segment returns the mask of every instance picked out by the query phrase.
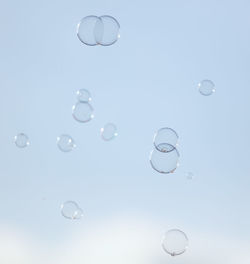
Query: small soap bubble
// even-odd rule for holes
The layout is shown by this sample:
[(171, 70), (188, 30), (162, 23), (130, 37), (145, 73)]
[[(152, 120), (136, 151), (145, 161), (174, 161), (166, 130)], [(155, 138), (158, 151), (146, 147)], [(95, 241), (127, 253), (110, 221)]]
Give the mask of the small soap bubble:
[(68, 135), (64, 134), (58, 137), (57, 138), (57, 145), (59, 149), (63, 152), (69, 152), (73, 150), (76, 146), (76, 145), (72, 137)]
[(116, 125), (113, 124), (113, 123), (109, 123), (107, 124), (103, 127), (101, 129), (101, 136), (103, 140), (108, 141), (109, 141), (117, 137), (118, 133), (117, 134), (117, 129)]
[(176, 229), (172, 229), (172, 230), (167, 231), (164, 236), (162, 242), (162, 246), (165, 252), (171, 255), (171, 256), (175, 256), (183, 254), (187, 249), (188, 247), (188, 238), (184, 232), (180, 230)]
[(215, 91), (215, 87), (214, 83), (210, 80), (205, 80), (201, 81), (198, 85), (198, 88), (200, 93), (205, 96), (209, 96), (213, 94)]
[(169, 152), (175, 149), (178, 144), (178, 135), (175, 130), (174, 130), (171, 128), (165, 127), (160, 129), (155, 133), (153, 141), (154, 145), (159, 151), (164, 152)]
[(115, 43), (120, 37), (119, 30), (120, 30), (120, 26), (118, 22), (114, 17), (106, 15), (99, 17), (99, 20), (96, 21), (96, 25), (94, 31), (95, 38), (97, 43), (103, 46), (109, 46)]
[(27, 135), (23, 133), (19, 133), (19, 134), (15, 136), (14, 140), (17, 147), (22, 148), (24, 148), (30, 145), (29, 139)]
[(76, 121), (84, 123), (89, 121), (93, 119), (94, 117), (94, 113), (93, 115), (94, 110), (92, 106), (89, 103), (79, 102), (72, 107), (72, 114), (74, 118)]
[[(96, 41), (95, 31), (96, 33), (102, 22), (100, 18), (96, 16), (90, 15), (92, 16), (89, 16), (82, 18), (77, 27), (77, 35), (80, 41), (85, 44), (89, 46), (94, 46), (98, 44)], [(102, 35), (103, 33), (101, 32), (98, 34)], [(99, 26), (98, 27), (98, 28), (95, 27)]]
[(91, 100), (91, 95), (89, 91), (85, 89), (81, 89), (77, 91), (77, 98), (79, 102), (82, 102), (87, 103), (91, 101), (92, 99)]
[(187, 172), (185, 175), (187, 180), (193, 180), (194, 178), (194, 174), (191, 172)]
[(80, 219), (83, 215), (82, 209), (80, 208), (79, 207), (77, 203), (73, 201), (65, 201), (61, 206), (61, 213), (65, 218), (73, 220), (76, 219)]
[(172, 146), (168, 146), (167, 149), (173, 148), (172, 149), (172, 151), (165, 152), (161, 151), (160, 151), (156, 148), (151, 151), (150, 156), (150, 163), (153, 169), (160, 173), (166, 174), (171, 173), (173, 173), (179, 165), (179, 153), (176, 148), (175, 148)]

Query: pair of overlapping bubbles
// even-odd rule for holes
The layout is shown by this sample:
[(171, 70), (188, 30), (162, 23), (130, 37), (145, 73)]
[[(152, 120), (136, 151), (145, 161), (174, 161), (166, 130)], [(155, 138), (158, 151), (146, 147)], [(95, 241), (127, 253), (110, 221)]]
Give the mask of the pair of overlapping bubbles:
[(90, 15), (92, 16), (87, 16), (83, 18), (82, 18), (77, 27), (77, 35), (80, 41), (85, 44), (89, 46), (97, 46), (95, 45), (109, 46), (113, 44), (118, 40), (120, 36), (119, 32), (120, 28), (120, 26), (118, 22), (115, 18), (111, 16), (105, 15), (98, 17), (99, 16)]
[(179, 153), (177, 149), (178, 143), (178, 134), (171, 128), (165, 127), (160, 129), (155, 133), (153, 141), (154, 147), (150, 154), (150, 163), (153, 169), (160, 173), (166, 174), (171, 173), (175, 171), (179, 164)]
[(81, 89), (77, 91), (77, 98), (78, 102), (72, 106), (72, 115), (75, 120), (81, 123), (85, 123), (91, 121), (94, 117), (94, 110), (91, 104), (90, 103), (92, 99), (91, 100), (91, 95), (89, 91), (85, 89)]

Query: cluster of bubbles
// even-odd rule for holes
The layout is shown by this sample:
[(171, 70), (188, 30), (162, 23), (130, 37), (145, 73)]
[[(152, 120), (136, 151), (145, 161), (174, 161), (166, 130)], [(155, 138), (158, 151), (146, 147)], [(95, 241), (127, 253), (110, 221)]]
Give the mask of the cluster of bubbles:
[(61, 212), (62, 216), (68, 219), (73, 220), (80, 220), (83, 216), (83, 210), (79, 207), (77, 203), (73, 201), (65, 201), (61, 206)]
[(153, 141), (154, 147), (150, 154), (150, 163), (153, 169), (158, 172), (161, 173), (165, 174), (172, 173), (175, 171), (179, 164), (179, 153), (177, 149), (178, 143), (178, 134), (171, 128), (165, 127), (160, 129), (155, 133)]
[[(80, 41), (86, 45), (91, 46), (101, 45), (102, 46), (109, 46), (115, 43), (119, 38), (120, 25), (114, 17), (106, 15), (100, 16), (101, 17), (91, 15), (82, 18), (77, 27), (77, 35)], [(155, 133), (153, 141), (154, 147), (150, 154), (150, 163), (153, 169), (158, 172), (164, 174), (173, 173), (179, 165), (179, 153), (177, 149), (178, 143), (178, 134), (171, 128), (165, 127), (160, 129)], [(171, 229), (165, 233), (162, 242), (162, 247), (165, 252), (172, 256), (177, 256), (182, 254), (187, 250), (189, 242), (186, 234), (182, 231), (178, 229)], [(77, 101), (72, 108), (72, 115), (75, 120), (81, 123), (85, 123), (91, 121), (94, 117), (94, 109), (90, 103), (92, 100), (90, 92), (84, 88), (77, 91)], [(62, 216), (68, 219), (73, 220), (81, 219), (83, 216), (83, 211), (75, 201), (66, 201), (61, 206), (61, 212)], [(70, 152), (76, 147), (75, 140), (69, 135), (63, 134), (57, 137), (57, 147), (63, 152)], [(101, 138), (105, 141), (110, 141), (116, 138), (118, 134), (116, 125), (112, 123), (107, 123), (100, 129)], [(203, 80), (198, 85), (198, 89), (201, 95), (206, 96), (212, 95), (215, 91), (215, 84), (210, 80)], [(31, 144), (27, 135), (23, 133), (19, 133), (14, 138), (16, 146), (19, 148), (25, 148)], [(192, 172), (187, 172), (185, 177), (189, 180), (193, 180), (194, 176)]]
[[(72, 108), (72, 115), (75, 120), (81, 123), (86, 123), (94, 118), (93, 110), (94, 111), (93, 107), (90, 105), (91, 99), (92, 101), (91, 95), (89, 91), (85, 89), (81, 89), (77, 91), (77, 102)], [(69, 134), (63, 134), (57, 137), (57, 145), (59, 149), (63, 152), (70, 152), (77, 146), (74, 140)], [(116, 125), (112, 123), (106, 123), (100, 130), (101, 138), (105, 141), (110, 141), (116, 138), (118, 134)], [(24, 148), (30, 145), (29, 137), (24, 133), (20, 133), (15, 136), (14, 140), (17, 147)]]
[(98, 17), (99, 16), (90, 15), (92, 16), (87, 16), (83, 18), (82, 18), (77, 27), (77, 35), (80, 41), (86, 45), (91, 46), (101, 45), (102, 46), (109, 46), (113, 44), (118, 40), (120, 36), (119, 34), (120, 26), (118, 22), (115, 18), (111, 16), (105, 15)]

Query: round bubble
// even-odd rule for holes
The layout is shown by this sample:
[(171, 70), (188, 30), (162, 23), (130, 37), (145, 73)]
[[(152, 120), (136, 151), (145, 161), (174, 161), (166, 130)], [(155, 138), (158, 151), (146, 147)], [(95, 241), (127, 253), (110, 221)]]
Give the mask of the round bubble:
[(80, 214), (78, 212), (80, 208), (79, 207), (77, 203), (73, 201), (67, 201), (65, 202), (61, 205), (61, 213), (65, 218), (70, 219), (79, 219), (75, 217), (77, 216), (76, 215)]
[(89, 103), (79, 102), (72, 107), (72, 114), (74, 118), (76, 121), (84, 123), (89, 121), (93, 119), (94, 117), (94, 113), (93, 115), (94, 110), (92, 106)]
[(165, 127), (160, 129), (155, 133), (153, 141), (154, 145), (159, 151), (164, 152), (169, 152), (175, 149), (175, 148), (178, 144), (178, 135), (175, 130), (174, 130), (171, 128)]
[(89, 16), (82, 18), (77, 27), (77, 35), (80, 41), (85, 44), (90, 46), (94, 46), (97, 45), (95, 34), (95, 31), (98, 29), (95, 29), (97, 25), (100, 26), (100, 22), (98, 21), (101, 21), (99, 17), (91, 15), (92, 16)]
[(14, 139), (15, 141), (16, 146), (20, 148), (24, 148), (30, 145), (29, 139), (27, 135), (23, 133), (18, 133), (20, 134), (16, 135)]
[(69, 152), (73, 150), (76, 146), (74, 141), (71, 136), (64, 134), (58, 137), (57, 138), (57, 145), (60, 150), (64, 152)]
[(112, 139), (116, 138), (117, 134), (118, 135), (117, 131), (117, 127), (112, 123), (109, 123), (107, 124), (103, 127), (101, 129), (101, 136), (103, 140), (108, 141), (112, 140)]
[(90, 102), (91, 100), (91, 95), (89, 91), (85, 89), (81, 89), (77, 91), (77, 97), (78, 101), (83, 102)]
[(164, 237), (162, 241), (162, 246), (165, 251), (166, 252), (172, 256), (175, 256), (183, 254), (187, 249), (188, 247), (188, 239), (186, 235), (183, 231), (176, 229), (172, 229), (165, 233)]
[(150, 156), (150, 163), (153, 169), (160, 173), (166, 174), (171, 173), (173, 173), (179, 165), (179, 153), (176, 148), (175, 149), (172, 145), (171, 148), (173, 148), (172, 151), (168, 152), (164, 152), (160, 151), (157, 149), (156, 148), (151, 151)]
[(215, 87), (214, 83), (210, 80), (205, 80), (201, 81), (198, 85), (198, 88), (200, 93), (205, 96), (209, 96), (213, 94), (215, 91)]
[(96, 24), (94, 32), (96, 43), (97, 43), (103, 46), (109, 46), (113, 44), (118, 40), (120, 36), (119, 34), (120, 26), (118, 22), (114, 17), (106, 15), (100, 17)]

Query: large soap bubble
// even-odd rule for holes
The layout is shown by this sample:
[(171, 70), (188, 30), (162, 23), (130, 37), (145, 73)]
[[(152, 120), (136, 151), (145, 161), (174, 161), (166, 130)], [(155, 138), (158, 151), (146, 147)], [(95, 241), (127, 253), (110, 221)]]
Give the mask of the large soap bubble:
[(96, 42), (101, 45), (104, 46), (109, 46), (113, 44), (118, 40), (120, 36), (119, 34), (120, 26), (118, 22), (115, 18), (111, 16), (106, 15), (100, 17), (96, 24), (95, 31)]
[(150, 156), (150, 163), (153, 169), (160, 173), (166, 174), (171, 173), (172, 173), (175, 171), (179, 164), (179, 153), (176, 148), (175, 148), (172, 146), (167, 146), (166, 149), (172, 149), (172, 151), (160, 151), (157, 149), (156, 148), (151, 151)]
[(158, 150), (162, 152), (169, 152), (175, 149), (178, 144), (178, 135), (176, 131), (171, 128), (165, 127), (160, 129), (155, 133), (153, 141), (154, 145), (156, 148)]
[(183, 254), (187, 249), (188, 247), (188, 238), (184, 232), (178, 229), (173, 229), (168, 231), (167, 231), (164, 236), (162, 242), (162, 246), (165, 252), (166, 252), (172, 256), (175, 256)]
[(96, 41), (95, 30), (96, 32), (96, 26), (100, 24), (98, 23), (102, 23), (99, 17), (91, 15), (92, 16), (89, 16), (82, 18), (77, 27), (77, 35), (80, 41), (85, 44), (89, 46), (94, 46), (98, 44)]

